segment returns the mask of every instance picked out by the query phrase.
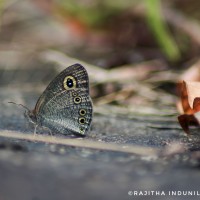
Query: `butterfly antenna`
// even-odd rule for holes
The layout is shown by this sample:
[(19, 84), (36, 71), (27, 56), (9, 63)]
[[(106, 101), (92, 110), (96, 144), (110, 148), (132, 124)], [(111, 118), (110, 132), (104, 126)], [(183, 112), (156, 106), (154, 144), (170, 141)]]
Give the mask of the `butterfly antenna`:
[(13, 104), (14, 104), (18, 106), (20, 106), (24, 108), (29, 111), (30, 111), (27, 107), (22, 104), (18, 104), (14, 102), (7, 102)]

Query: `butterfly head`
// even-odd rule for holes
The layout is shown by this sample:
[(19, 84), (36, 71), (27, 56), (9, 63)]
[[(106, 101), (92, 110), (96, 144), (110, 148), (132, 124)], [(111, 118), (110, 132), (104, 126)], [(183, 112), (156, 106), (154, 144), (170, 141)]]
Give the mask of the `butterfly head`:
[(25, 110), (24, 115), (28, 120), (30, 123), (36, 124), (37, 120), (35, 113), (35, 110)]

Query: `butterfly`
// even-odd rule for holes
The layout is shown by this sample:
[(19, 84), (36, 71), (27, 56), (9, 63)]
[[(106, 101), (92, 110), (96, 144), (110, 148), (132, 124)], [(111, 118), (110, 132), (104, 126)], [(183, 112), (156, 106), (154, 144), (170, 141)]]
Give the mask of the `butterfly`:
[(93, 109), (92, 101), (89, 94), (89, 79), (88, 74), (85, 68), (81, 65), (77, 63), (68, 67), (55, 77), (50, 83), (39, 98), (33, 110), (28, 109), (25, 113), (26, 118), (31, 122), (35, 124), (35, 128), (38, 126), (48, 128), (53, 133), (69, 134), (80, 135), (85, 135), (88, 131), (90, 127), (92, 121)]

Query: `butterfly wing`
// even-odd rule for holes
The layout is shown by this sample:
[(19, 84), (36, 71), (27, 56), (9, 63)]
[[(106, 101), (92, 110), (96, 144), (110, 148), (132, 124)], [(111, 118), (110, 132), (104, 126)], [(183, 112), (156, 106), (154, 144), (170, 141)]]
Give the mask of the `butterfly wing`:
[(41, 96), (38, 101), (34, 110), (36, 114), (37, 122), (42, 126), (47, 127), (56, 132), (67, 134), (80, 134), (84, 135), (88, 130), (90, 126), (92, 118), (92, 103), (91, 99), (89, 95), (89, 80), (87, 72), (83, 66), (79, 64), (74, 65), (70, 66), (63, 71), (50, 83)]

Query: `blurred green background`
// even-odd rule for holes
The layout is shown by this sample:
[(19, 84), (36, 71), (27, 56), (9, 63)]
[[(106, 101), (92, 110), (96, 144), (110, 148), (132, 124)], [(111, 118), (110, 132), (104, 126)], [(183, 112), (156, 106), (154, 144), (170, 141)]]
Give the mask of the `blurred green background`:
[(1, 50), (18, 48), (23, 49), (35, 50), (48, 48), (55, 49), (94, 63), (94, 64), (105, 67), (114, 67), (129, 63), (158, 58), (173, 63), (182, 63), (193, 59), (199, 55), (199, 39), (199, 13), (200, 3), (196, 0), (189, 1), (183, 0), (172, 0), (168, 1), (156, 0), (145, 0), (141, 1), (135, 0), (118, 0), (114, 1), (108, 0), (30, 0), (26, 1), (20, 0), (0, 0), (1, 14)]

